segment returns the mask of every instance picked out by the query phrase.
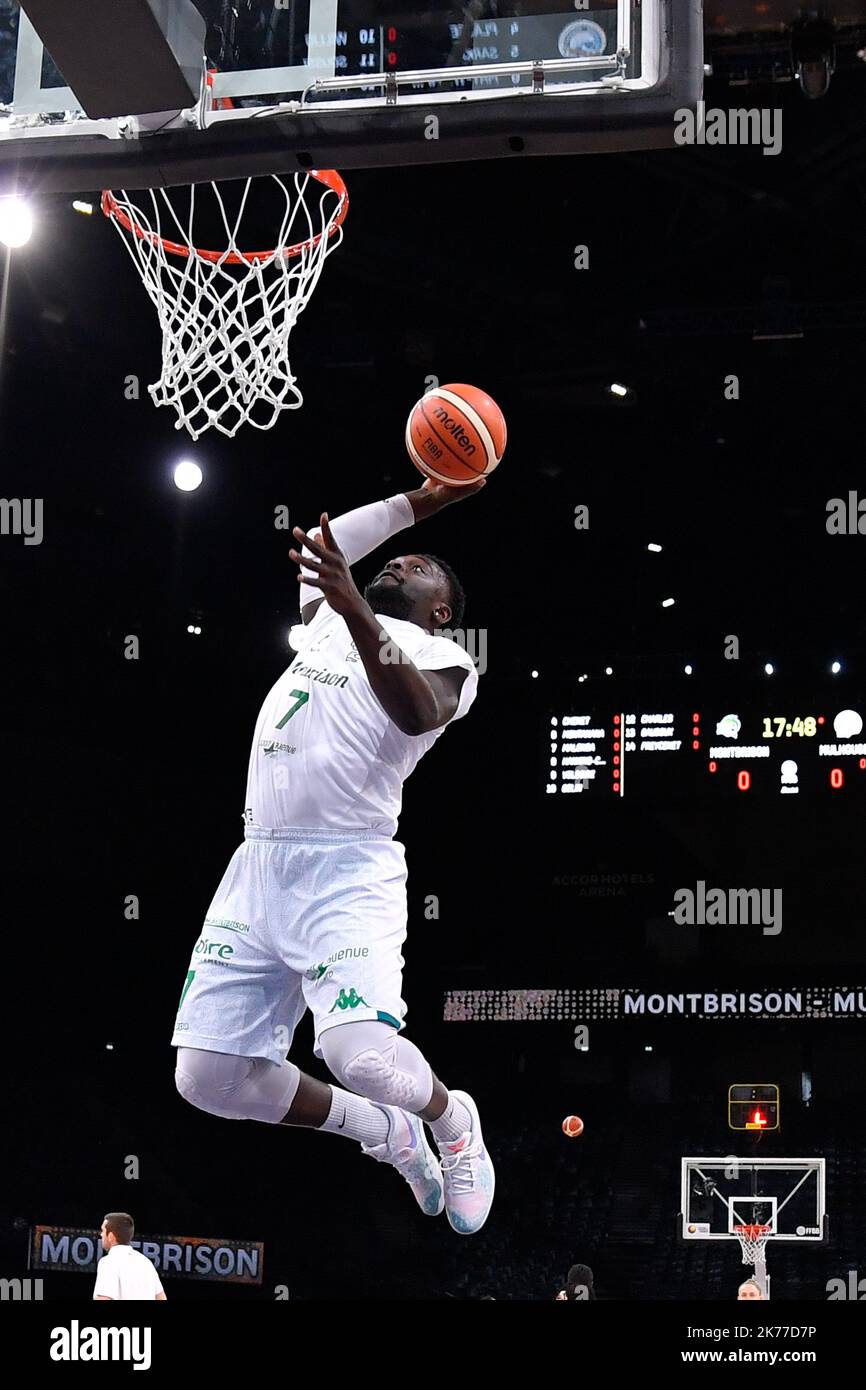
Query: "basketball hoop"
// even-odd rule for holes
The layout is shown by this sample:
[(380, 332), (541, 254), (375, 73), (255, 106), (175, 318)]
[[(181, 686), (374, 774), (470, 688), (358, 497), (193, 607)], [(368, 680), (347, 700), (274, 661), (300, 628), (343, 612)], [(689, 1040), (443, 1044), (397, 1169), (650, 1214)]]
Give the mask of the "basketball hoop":
[(764, 1262), (765, 1250), (767, 1241), (772, 1232), (771, 1226), (763, 1224), (734, 1225), (734, 1232), (740, 1241), (743, 1264), (754, 1266)]
[[(312, 296), (328, 254), (340, 243), (350, 200), (342, 177), (333, 169), (293, 175), (293, 184), (277, 175), (236, 182), (232, 197), (215, 182), (180, 189), (150, 189), (150, 213), (135, 204), (127, 192), (103, 191), (102, 211), (116, 226), (156, 308), (163, 337), (161, 377), (147, 389), (157, 405), (172, 405), (177, 413), (176, 429), (185, 427), (195, 440), (211, 426), (232, 438), (244, 422), (263, 430), (272, 427), (282, 410), (299, 408), (303, 399), (288, 361), (288, 341), (294, 324)], [(263, 251), (241, 250), (240, 229), (254, 181), (258, 191), (273, 195), (276, 207), (266, 211), (267, 224), (279, 228), (273, 248)], [(208, 217), (227, 237), (225, 250), (201, 250), (198, 246), (201, 219)], [(173, 238), (163, 234), (163, 222)]]

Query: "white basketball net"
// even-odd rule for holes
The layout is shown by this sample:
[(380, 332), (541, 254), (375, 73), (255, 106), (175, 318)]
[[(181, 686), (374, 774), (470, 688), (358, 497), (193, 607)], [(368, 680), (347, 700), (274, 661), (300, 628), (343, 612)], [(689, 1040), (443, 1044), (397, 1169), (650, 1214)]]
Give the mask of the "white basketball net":
[(734, 1228), (738, 1237), (742, 1252), (742, 1263), (753, 1266), (764, 1261), (765, 1252), (767, 1241), (771, 1233), (771, 1227), (767, 1225), (747, 1225)]
[[(236, 211), (230, 213), (217, 183), (194, 185), (187, 189), (149, 190), (150, 208), (146, 212), (125, 191), (103, 194), (103, 209), (118, 228), (158, 313), (163, 339), (161, 377), (147, 389), (157, 405), (171, 405), (177, 413), (176, 429), (185, 427), (195, 440), (211, 426), (232, 438), (245, 422), (263, 430), (272, 427), (282, 411), (299, 408), (303, 399), (289, 363), (288, 346), (291, 331), (314, 291), (327, 256), (340, 242), (349, 199), (341, 179), (333, 170), (294, 175), (292, 183), (271, 175), (279, 202), (271, 225), (279, 228), (271, 251), (250, 252), (241, 247), (239, 232), (253, 179), (246, 179)], [(198, 203), (215, 198), (226, 239), (224, 252), (197, 250), (194, 228)], [(188, 201), (188, 214), (179, 214), (179, 203)]]

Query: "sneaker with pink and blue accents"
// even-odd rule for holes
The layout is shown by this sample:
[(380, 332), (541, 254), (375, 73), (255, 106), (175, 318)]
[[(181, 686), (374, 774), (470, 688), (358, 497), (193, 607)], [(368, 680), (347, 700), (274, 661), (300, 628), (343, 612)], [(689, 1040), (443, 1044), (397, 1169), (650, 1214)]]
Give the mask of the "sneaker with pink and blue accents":
[(399, 1108), (373, 1102), (377, 1108), (384, 1112), (389, 1120), (389, 1138), (380, 1145), (372, 1146), (362, 1145), (362, 1151), (378, 1161), (388, 1163), (396, 1169), (407, 1182), (416, 1200), (424, 1213), (433, 1216), (441, 1214), (444, 1204), (442, 1175), (439, 1162), (427, 1141), (423, 1122), (416, 1116)]
[(472, 1127), (455, 1141), (438, 1142), (445, 1193), (445, 1208), (449, 1223), (455, 1231), (461, 1234), (474, 1234), (484, 1225), (492, 1205), (495, 1186), (495, 1175), (492, 1161), (484, 1146), (477, 1106), (466, 1092), (454, 1090), (450, 1093), (465, 1105), (472, 1119)]

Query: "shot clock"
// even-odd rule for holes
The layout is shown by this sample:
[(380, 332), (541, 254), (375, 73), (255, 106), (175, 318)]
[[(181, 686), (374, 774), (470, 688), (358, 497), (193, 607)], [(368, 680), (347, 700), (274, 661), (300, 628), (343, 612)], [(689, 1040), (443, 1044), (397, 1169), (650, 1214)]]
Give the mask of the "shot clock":
[(728, 1093), (728, 1127), (734, 1131), (767, 1132), (779, 1129), (780, 1110), (778, 1085), (769, 1083), (738, 1083), (730, 1086)]

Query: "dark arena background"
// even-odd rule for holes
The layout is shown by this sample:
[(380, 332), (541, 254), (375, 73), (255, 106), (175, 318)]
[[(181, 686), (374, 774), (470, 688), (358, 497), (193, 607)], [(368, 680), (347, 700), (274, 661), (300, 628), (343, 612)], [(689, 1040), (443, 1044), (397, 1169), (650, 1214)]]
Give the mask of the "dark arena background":
[[(5, 1279), (42, 1279), (45, 1301), (90, 1300), (95, 1236), (106, 1210), (132, 1211), (142, 1241), (224, 1245), (199, 1266), (161, 1270), (169, 1301), (553, 1300), (576, 1262), (592, 1266), (599, 1301), (723, 1304), (730, 1319), (745, 1270), (737, 1240), (683, 1239), (680, 1163), (683, 1156), (825, 1159), (824, 1238), (768, 1242), (774, 1320), (788, 1304), (856, 1298), (866, 1271), (866, 955), (863, 938), (866, 699), (863, 202), (866, 83), (857, 5), (829, 7), (835, 71), (817, 100), (797, 81), (797, 6), (741, 6), (724, 18), (708, 0), (703, 19), (705, 105), (782, 111), (783, 146), (630, 148), (346, 169), (352, 204), (344, 233), (291, 340), (304, 405), (268, 429), (190, 439), (146, 394), (161, 365), (157, 314), (98, 206), (99, 184), (54, 188), (48, 162), (0, 146), (0, 194), (25, 190), (35, 219), (29, 243), (0, 251), (0, 450), (3, 499), (45, 499), (42, 536), (26, 538), (3, 501), (3, 765), (8, 818), (3, 876), (7, 1057), (0, 1248)], [(288, 630), (298, 619), (296, 571), (277, 509), (302, 526), (420, 484), (402, 441), (407, 412), (433, 381), (477, 383), (502, 406), (510, 431), (504, 460), (482, 493), (422, 524), (413, 543), (450, 561), (469, 595), (465, 624), (481, 674), (478, 701), (408, 781), (398, 836), (408, 853), (407, 1032), (445, 1082), (476, 1097), (497, 1171), (496, 1201), (483, 1231), (468, 1239), (421, 1215), (396, 1175), (346, 1142), (307, 1130), (216, 1119), (176, 1094), (171, 1030), (191, 948), (224, 867), (241, 838), (249, 741), (263, 696), (289, 661)], [(683, 920), (678, 901), (754, 888), (780, 905), (774, 921)], [(729, 1128), (729, 1087), (778, 1086), (778, 1107), (756, 1131)], [(0, 0), (0, 102), (10, 103), (18, 6)], [(290, 1056), (323, 1081), (307, 1014)], [(172, 471), (185, 458), (200, 465), (203, 486), (180, 492)], [(360, 583), (377, 573), (373, 556), (355, 567)], [(498, 6), (475, 4), (470, 19), (495, 18)], [(561, 1126), (573, 1114), (586, 1128), (572, 1140)]]

